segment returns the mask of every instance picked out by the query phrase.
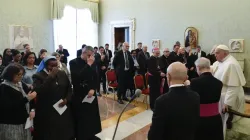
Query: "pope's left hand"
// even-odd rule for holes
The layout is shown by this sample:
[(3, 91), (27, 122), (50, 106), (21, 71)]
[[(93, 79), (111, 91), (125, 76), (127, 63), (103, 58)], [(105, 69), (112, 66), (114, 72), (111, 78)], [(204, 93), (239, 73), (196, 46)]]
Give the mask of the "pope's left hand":
[(229, 105), (225, 104), (224, 105), (222, 112), (224, 113), (228, 112), (229, 109)]

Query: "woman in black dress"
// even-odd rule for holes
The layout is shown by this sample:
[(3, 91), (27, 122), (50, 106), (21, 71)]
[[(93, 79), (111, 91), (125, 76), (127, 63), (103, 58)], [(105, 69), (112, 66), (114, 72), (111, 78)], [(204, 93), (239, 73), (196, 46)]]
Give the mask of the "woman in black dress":
[(25, 125), (26, 121), (30, 113), (30, 119), (33, 119), (34, 115), (31, 115), (30, 108), (30, 101), (32, 101), (36, 96), (36, 92), (30, 92), (30, 90), (26, 85), (21, 82), (24, 71), (23, 67), (19, 64), (13, 63), (6, 67), (2, 75), (2, 76), (4, 80), (0, 86), (0, 120), (0, 140), (31, 140), (31, 135), (29, 129), (25, 129)]
[[(70, 102), (72, 93), (71, 85), (69, 79), (64, 71), (58, 70), (58, 66), (56, 58), (53, 56), (49, 57), (45, 57), (39, 66), (35, 75), (33, 75), (33, 81), (34, 81), (33, 85), (34, 89), (37, 93), (35, 108), (36, 115), (34, 121), (34, 125), (35, 131), (34, 140), (74, 140), (74, 126), (73, 119)], [(61, 108), (67, 105), (67, 109), (60, 115), (53, 106), (59, 101), (61, 99), (61, 103), (57, 106)]]

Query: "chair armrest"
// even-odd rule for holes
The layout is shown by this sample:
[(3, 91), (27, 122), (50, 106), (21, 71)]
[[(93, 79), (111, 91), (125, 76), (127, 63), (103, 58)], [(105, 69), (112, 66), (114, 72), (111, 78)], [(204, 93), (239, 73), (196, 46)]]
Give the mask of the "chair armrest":
[(250, 118), (250, 115), (248, 114), (241, 113), (230, 108), (229, 107), (228, 113), (231, 114), (243, 117), (248, 118)]

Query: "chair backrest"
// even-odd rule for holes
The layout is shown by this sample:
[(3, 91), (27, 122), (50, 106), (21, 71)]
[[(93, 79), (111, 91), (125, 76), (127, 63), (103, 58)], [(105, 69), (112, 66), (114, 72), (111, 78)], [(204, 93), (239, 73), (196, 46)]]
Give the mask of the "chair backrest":
[(148, 88), (148, 83), (149, 73), (147, 73), (149, 72), (145, 73), (145, 77), (146, 85)]
[(117, 80), (116, 74), (114, 70), (108, 70), (106, 73), (106, 78), (108, 82), (113, 82)]
[(145, 88), (144, 85), (144, 80), (142, 75), (138, 74), (134, 76), (134, 84), (136, 89), (144, 89)]

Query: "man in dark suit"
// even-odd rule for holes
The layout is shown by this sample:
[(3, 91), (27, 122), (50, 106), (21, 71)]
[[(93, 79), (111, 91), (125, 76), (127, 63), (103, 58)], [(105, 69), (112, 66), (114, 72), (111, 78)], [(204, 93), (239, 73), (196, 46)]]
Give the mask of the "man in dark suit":
[(104, 94), (107, 93), (106, 90), (106, 72), (109, 65), (108, 58), (105, 53), (104, 51), (104, 47), (100, 46), (99, 48), (100, 62), (100, 81), (102, 81), (103, 92)]
[(137, 57), (138, 62), (140, 69), (138, 71), (139, 74), (145, 75), (145, 74), (147, 71), (147, 64), (148, 60), (150, 57), (150, 55), (147, 51), (147, 46), (143, 46), (143, 47), (142, 51), (140, 51)]
[(137, 60), (139, 65), (138, 74), (139, 74), (143, 75), (144, 79), (144, 83), (146, 87), (145, 73), (147, 72), (148, 66), (148, 61), (150, 57), (150, 55), (147, 51), (147, 47), (145, 44), (142, 48), (142, 51), (139, 52), (139, 54), (137, 54)]
[(126, 42), (124, 42), (123, 45), (122, 50), (118, 51), (115, 56), (113, 62), (114, 69), (115, 69), (118, 76), (118, 90), (117, 94), (118, 98), (118, 102), (119, 104), (123, 104), (125, 103), (121, 100), (128, 101), (127, 96), (126, 98), (126, 93), (127, 89), (133, 90), (132, 89), (131, 84), (129, 84), (133, 82), (133, 77), (132, 73), (134, 72), (134, 62), (130, 54), (129, 49), (129, 44)]
[(161, 96), (156, 100), (155, 107), (152, 120), (152, 124), (150, 130), (148, 134), (148, 140), (194, 140), (198, 125), (199, 119), (199, 115), (200, 105), (199, 96), (196, 92), (192, 91), (184, 85), (184, 81), (188, 79), (187, 72), (185, 65), (179, 62), (175, 62), (170, 65), (167, 70), (167, 77), (170, 88), (168, 93)]
[[(163, 54), (160, 58), (159, 60), (159, 64), (161, 72), (163, 72), (165, 74), (167, 73), (167, 69), (170, 64), (169, 56), (170, 52), (168, 48), (165, 48), (163, 52)], [(168, 85), (166, 77), (164, 77), (165, 81), (163, 92), (164, 93), (168, 92)]]
[(56, 52), (60, 54), (61, 59), (60, 59), (62, 63), (66, 64), (66, 66), (68, 62), (67, 57), (70, 55), (67, 49), (64, 49), (62, 45), (59, 45), (59, 47)]
[[(198, 93), (200, 97), (200, 119), (199, 126), (198, 130), (196, 134), (195, 140), (223, 140), (223, 125), (221, 116), (219, 112), (219, 106), (218, 104), (220, 100), (222, 87), (223, 85), (221, 81), (217, 79), (211, 74), (210, 69), (210, 61), (203, 57), (198, 59), (195, 63), (197, 71), (200, 76), (200, 77), (192, 79), (191, 82), (190, 86), (191, 90), (192, 90)], [(210, 132), (214, 133), (212, 134), (212, 136)]]
[(86, 44), (83, 44), (81, 49), (77, 50), (77, 58), (81, 56), (82, 52), (82, 50), (85, 46), (86, 48)]
[(180, 46), (178, 45), (174, 45), (173, 50), (170, 54), (169, 56), (170, 64), (174, 62), (176, 62), (180, 61), (179, 52)]
[(100, 92), (100, 81), (101, 83), (100, 77), (101, 63), (101, 56), (98, 52), (98, 48), (96, 47), (94, 47), (94, 56), (96, 65), (97, 75), (97, 81), (98, 85), (97, 83), (97, 88), (96, 92), (97, 96), (102, 96)]
[(197, 58), (206, 57), (206, 53), (205, 52), (201, 50), (201, 46), (197, 46), (195, 54), (197, 57)]
[(105, 53), (108, 58), (108, 62), (110, 62), (112, 57), (112, 52), (113, 51), (109, 50), (109, 44), (105, 44)]
[(138, 49), (137, 47), (136, 51), (137, 57), (139, 53), (140, 52), (142, 51), (142, 43), (140, 41), (137, 45)]

